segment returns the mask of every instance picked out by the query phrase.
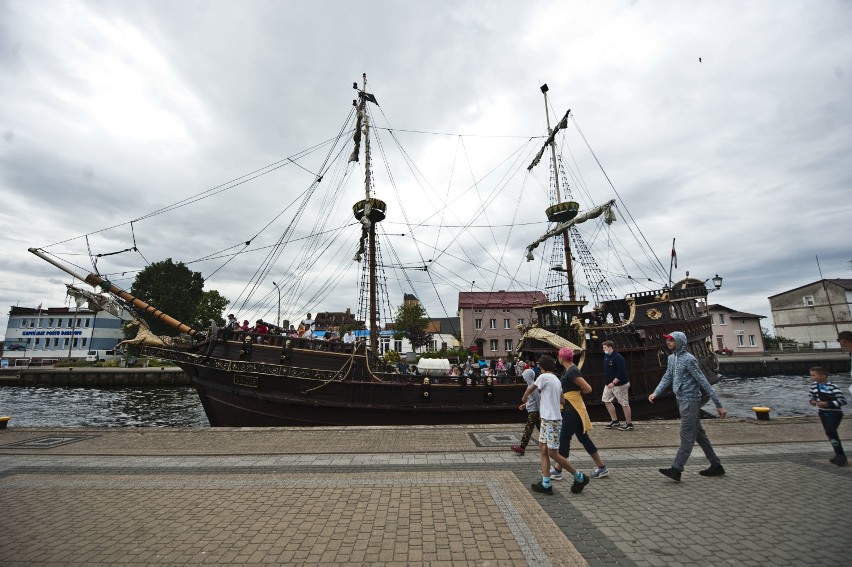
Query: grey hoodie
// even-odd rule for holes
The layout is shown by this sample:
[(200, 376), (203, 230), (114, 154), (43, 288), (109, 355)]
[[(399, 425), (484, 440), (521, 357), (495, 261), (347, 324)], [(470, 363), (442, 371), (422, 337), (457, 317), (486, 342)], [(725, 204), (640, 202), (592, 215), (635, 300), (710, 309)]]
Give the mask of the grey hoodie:
[(687, 339), (684, 333), (676, 331), (670, 334), (675, 339), (676, 347), (674, 353), (669, 355), (667, 369), (653, 395), (659, 396), (670, 384), (675, 395), (678, 400), (701, 400), (701, 389), (708, 393), (717, 408), (723, 407), (716, 393), (701, 370), (697, 360), (686, 348), (687, 344)]
[[(537, 389), (528, 397), (526, 409), (529, 413), (539, 411), (539, 402), (541, 395), (540, 391)], [(522, 376), (528, 386), (535, 383), (535, 372), (531, 369), (527, 369), (523, 371)]]

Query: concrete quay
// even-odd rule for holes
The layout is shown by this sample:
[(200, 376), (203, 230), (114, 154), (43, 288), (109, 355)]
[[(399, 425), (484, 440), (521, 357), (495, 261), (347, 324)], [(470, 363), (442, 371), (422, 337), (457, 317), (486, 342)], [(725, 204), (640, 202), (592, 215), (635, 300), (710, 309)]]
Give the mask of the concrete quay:
[[(678, 421), (637, 422), (635, 432), (610, 431), (596, 423), (592, 435), (611, 471), (609, 477), (592, 481), (580, 496), (569, 493), (570, 481), (555, 482), (555, 496), (534, 494), (528, 486), (539, 479), (536, 447), (520, 458), (508, 449), (520, 439), (521, 428), (503, 425), (479, 426), (326, 428), (59, 429), (10, 427), (0, 432), (0, 559), (1, 565), (431, 565), (614, 565), (637, 566), (712, 565), (849, 565), (852, 555), (852, 468), (830, 465), (831, 449), (816, 416), (758, 421), (751, 418), (703, 421), (728, 473), (725, 477), (706, 478), (697, 474), (707, 463), (697, 446), (679, 484), (656, 472), (670, 464), (678, 443)], [(594, 466), (582, 447), (573, 448), (572, 460), (585, 472)], [(840, 431), (852, 453), (852, 423), (847, 418)]]

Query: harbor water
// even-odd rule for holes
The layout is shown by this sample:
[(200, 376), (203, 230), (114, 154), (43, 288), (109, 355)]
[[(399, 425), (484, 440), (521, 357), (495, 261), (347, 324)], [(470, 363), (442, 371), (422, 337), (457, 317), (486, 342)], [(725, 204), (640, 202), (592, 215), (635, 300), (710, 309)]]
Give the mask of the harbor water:
[[(0, 415), (14, 416), (10, 426), (25, 427), (205, 427), (209, 425), (195, 390), (190, 387), (165, 387), (106, 389), (50, 387), (1, 387), (0, 392)], [(808, 386), (812, 380), (806, 376), (777, 376), (745, 378), (729, 376), (722, 379), (715, 387), (723, 404), (732, 417), (754, 417), (753, 406), (771, 407), (770, 417), (812, 415), (816, 412), (808, 403)], [(849, 397), (850, 374), (831, 375), (831, 380)], [(704, 409), (715, 414), (711, 403)]]

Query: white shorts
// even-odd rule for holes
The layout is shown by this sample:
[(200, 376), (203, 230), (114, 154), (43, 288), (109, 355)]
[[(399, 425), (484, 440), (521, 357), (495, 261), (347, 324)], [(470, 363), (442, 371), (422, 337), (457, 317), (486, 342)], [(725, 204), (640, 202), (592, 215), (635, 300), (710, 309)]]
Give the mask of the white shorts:
[(616, 399), (621, 406), (629, 406), (628, 391), (630, 385), (629, 381), (627, 384), (621, 385), (616, 385), (611, 388), (605, 387), (603, 392), (602, 401), (605, 403), (611, 402)]

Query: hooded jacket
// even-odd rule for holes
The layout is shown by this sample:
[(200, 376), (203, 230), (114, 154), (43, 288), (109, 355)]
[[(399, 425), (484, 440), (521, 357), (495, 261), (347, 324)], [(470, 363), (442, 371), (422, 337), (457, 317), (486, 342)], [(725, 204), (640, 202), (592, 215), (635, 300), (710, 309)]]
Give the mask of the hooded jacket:
[[(541, 395), (540, 390), (535, 390), (528, 398), (526, 404), (526, 409), (528, 413), (537, 412), (539, 411), (539, 402)], [(527, 385), (532, 385), (535, 381), (535, 372), (531, 369), (527, 369), (523, 371), (522, 376)]]
[(720, 400), (702, 371), (695, 357), (686, 350), (687, 340), (685, 333), (675, 331), (671, 333), (676, 345), (675, 351), (668, 358), (667, 369), (653, 395), (659, 396), (670, 384), (677, 400), (692, 401), (701, 399), (701, 389), (709, 394), (716, 408), (722, 407)]

